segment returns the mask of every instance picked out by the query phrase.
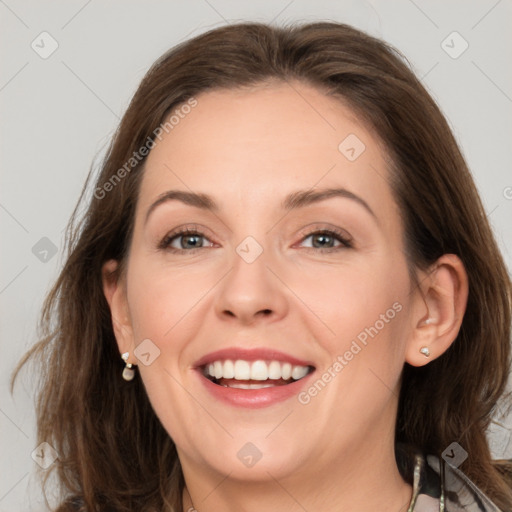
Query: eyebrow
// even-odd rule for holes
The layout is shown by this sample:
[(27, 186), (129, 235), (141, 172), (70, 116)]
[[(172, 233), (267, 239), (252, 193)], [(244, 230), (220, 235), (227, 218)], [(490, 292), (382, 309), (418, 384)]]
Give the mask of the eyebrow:
[(344, 188), (328, 188), (326, 189), (314, 190), (298, 191), (291, 194), (286, 197), (282, 204), (283, 209), (288, 210), (299, 208), (321, 201), (334, 197), (341, 197), (353, 200), (362, 206), (376, 219), (377, 218), (373, 210), (363, 198)]
[[(288, 211), (300, 208), (334, 197), (341, 197), (353, 200), (362, 206), (376, 219), (377, 218), (374, 212), (365, 200), (352, 192), (344, 188), (326, 188), (328, 189), (296, 191), (290, 194), (285, 198), (281, 205), (283, 209)], [(214, 212), (219, 212), (219, 206), (212, 197), (207, 194), (175, 190), (169, 190), (158, 197), (151, 205), (146, 214), (145, 221), (146, 223), (151, 213), (160, 205), (169, 201), (177, 200), (187, 205)]]

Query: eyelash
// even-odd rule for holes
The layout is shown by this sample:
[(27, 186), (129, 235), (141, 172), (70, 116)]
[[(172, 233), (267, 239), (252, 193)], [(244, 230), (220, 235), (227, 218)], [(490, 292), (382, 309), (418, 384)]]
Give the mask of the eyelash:
[[(324, 253), (336, 252), (343, 249), (353, 248), (352, 239), (347, 238), (346, 234), (335, 229), (319, 229), (306, 233), (302, 238), (301, 242), (314, 235), (327, 235), (336, 239), (342, 244), (336, 247), (321, 248), (307, 247), (306, 249)], [(173, 253), (194, 252), (208, 247), (199, 247), (188, 249), (177, 249), (169, 246), (176, 239), (182, 236), (197, 236), (209, 240), (204, 234), (199, 231), (194, 229), (186, 228), (167, 235), (162, 239), (158, 246), (158, 249), (168, 251)]]

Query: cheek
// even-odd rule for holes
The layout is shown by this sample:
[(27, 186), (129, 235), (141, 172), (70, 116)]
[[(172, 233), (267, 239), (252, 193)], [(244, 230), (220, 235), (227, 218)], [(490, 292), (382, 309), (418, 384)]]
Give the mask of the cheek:
[(134, 262), (130, 269), (128, 277), (128, 300), (135, 337), (149, 337), (162, 342), (172, 336), (172, 332), (178, 323), (193, 311), (195, 305), (205, 293), (209, 284), (193, 273), (184, 269), (166, 269), (163, 265), (153, 264), (149, 261), (144, 263), (142, 259), (138, 262), (134, 257)]
[(393, 304), (397, 302), (403, 305), (409, 289), (407, 271), (400, 263), (394, 264), (391, 258), (381, 258), (380, 261), (368, 259), (368, 263), (335, 268), (328, 266), (317, 268), (312, 272), (302, 272), (294, 278), (293, 288), (297, 295), (325, 325), (327, 331), (344, 337), (357, 335), (358, 332), (378, 321), (390, 309), (388, 316), (394, 319), (396, 306), (393, 310)]
[(314, 315), (308, 315), (311, 319), (309, 326), (324, 350), (323, 369), (329, 368), (341, 356), (343, 360), (345, 379), (351, 374), (350, 381), (356, 380), (363, 387), (376, 379), (369, 373), (369, 367), (385, 381), (392, 385), (399, 375), (403, 366), (405, 345), (408, 325), (407, 316), (407, 308), (409, 293), (409, 278), (405, 263), (397, 256), (372, 260), (368, 265), (341, 268), (334, 272), (332, 268), (327, 268), (304, 281), (304, 273), (294, 289)]

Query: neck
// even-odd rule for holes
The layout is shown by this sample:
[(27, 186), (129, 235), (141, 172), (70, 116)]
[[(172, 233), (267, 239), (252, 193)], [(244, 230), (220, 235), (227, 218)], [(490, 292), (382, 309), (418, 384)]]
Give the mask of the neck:
[(412, 487), (403, 480), (399, 472), (395, 461), (393, 443), (389, 449), (378, 448), (367, 451), (367, 447), (350, 453), (345, 452), (343, 456), (333, 460), (331, 465), (319, 467), (314, 465), (295, 472), (291, 475), (276, 480), (268, 471), (268, 479), (258, 481), (236, 480), (227, 476), (207, 474), (199, 468), (193, 471), (195, 475), (201, 474), (200, 478), (185, 479), (187, 485), (183, 494), (183, 512), (240, 512), (258, 512), (262, 510), (271, 510), (275, 512), (304, 512), (304, 510), (321, 510), (325, 512), (373, 512), (377, 509), (381, 512), (406, 512), (412, 497)]

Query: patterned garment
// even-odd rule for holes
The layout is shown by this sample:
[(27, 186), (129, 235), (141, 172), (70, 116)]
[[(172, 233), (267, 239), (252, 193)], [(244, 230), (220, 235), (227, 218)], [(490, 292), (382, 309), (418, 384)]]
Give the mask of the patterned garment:
[(407, 512), (501, 512), (499, 508), (486, 496), (458, 469), (443, 461), (441, 466), (438, 457), (431, 455), (425, 456), (416, 453), (415, 460), (412, 499)]

